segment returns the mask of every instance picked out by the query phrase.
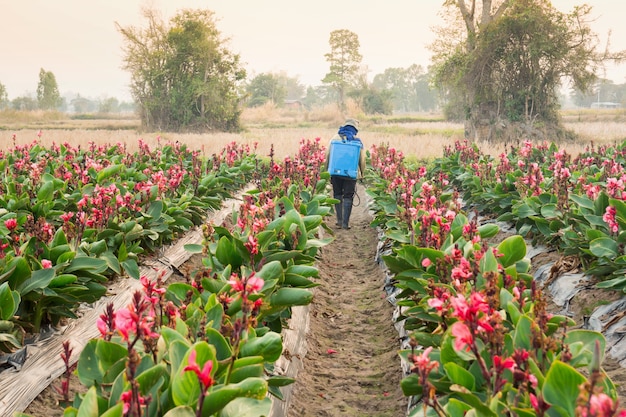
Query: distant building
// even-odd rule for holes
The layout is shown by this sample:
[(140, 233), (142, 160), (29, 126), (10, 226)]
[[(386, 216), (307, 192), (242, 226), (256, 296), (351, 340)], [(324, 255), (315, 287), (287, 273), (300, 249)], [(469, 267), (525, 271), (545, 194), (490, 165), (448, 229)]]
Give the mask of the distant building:
[(602, 108), (605, 109), (616, 108), (620, 108), (621, 104), (620, 103), (610, 102), (593, 102), (590, 107), (593, 109), (598, 109)]
[(304, 104), (299, 100), (284, 100), (284, 107), (288, 108), (293, 109), (301, 110), (304, 109)]

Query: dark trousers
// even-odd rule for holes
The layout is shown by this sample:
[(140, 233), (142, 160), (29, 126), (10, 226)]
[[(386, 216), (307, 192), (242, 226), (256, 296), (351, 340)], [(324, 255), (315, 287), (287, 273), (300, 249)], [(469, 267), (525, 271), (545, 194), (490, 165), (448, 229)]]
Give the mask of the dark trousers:
[(357, 181), (348, 177), (335, 176), (331, 176), (331, 182), (333, 190), (333, 198), (339, 200), (339, 203), (335, 205), (335, 209), (337, 217), (337, 225), (345, 229), (349, 229), (349, 221), (352, 209), (353, 200), (356, 188)]
[(348, 199), (352, 200), (354, 196), (356, 188), (357, 181), (348, 177), (335, 176), (331, 176), (331, 182), (333, 190), (333, 198), (343, 201), (344, 199)]

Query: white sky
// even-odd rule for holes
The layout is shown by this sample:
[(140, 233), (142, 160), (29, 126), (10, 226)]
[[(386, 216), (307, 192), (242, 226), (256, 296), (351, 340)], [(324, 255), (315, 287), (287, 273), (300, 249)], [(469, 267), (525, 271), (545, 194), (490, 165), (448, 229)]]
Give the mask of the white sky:
[[(329, 68), (324, 56), (329, 50), (329, 37), (332, 30), (347, 29), (358, 35), (363, 62), (370, 70), (370, 78), (390, 67), (407, 67), (414, 63), (427, 68), (430, 57), (427, 47), (434, 39), (431, 28), (441, 24), (440, 12), (443, 0), (347, 0), (148, 0), (72, 0), (0, 0), (0, 82), (7, 88), (9, 99), (36, 91), (40, 68), (53, 72), (62, 95), (71, 92), (94, 98), (115, 97), (129, 100), (128, 84), (130, 75), (122, 69), (122, 38), (114, 25), (143, 27), (145, 22), (140, 11), (142, 5), (149, 4), (161, 11), (164, 18), (169, 19), (181, 8), (205, 8), (215, 11), (217, 18), (217, 26), (224, 36), (230, 38), (230, 49), (241, 56), (250, 77), (260, 73), (284, 71), (288, 76), (297, 77), (303, 85), (319, 85)], [(626, 49), (626, 2), (611, 0), (589, 0), (596, 20), (592, 27), (604, 42), (611, 29), (611, 49)], [(626, 63), (609, 69), (606, 77), (617, 83), (626, 83)], [(584, 2), (576, 0), (552, 0), (556, 8), (565, 12)]]

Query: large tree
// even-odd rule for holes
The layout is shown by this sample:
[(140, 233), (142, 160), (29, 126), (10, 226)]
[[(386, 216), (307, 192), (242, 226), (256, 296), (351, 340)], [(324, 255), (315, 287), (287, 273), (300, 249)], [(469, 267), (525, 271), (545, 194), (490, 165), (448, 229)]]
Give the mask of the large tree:
[(338, 103), (343, 112), (345, 109), (345, 96), (350, 87), (356, 86), (359, 82), (360, 68), (362, 57), (359, 51), (360, 43), (357, 34), (345, 29), (337, 30), (331, 32), (329, 42), (331, 51), (324, 56), (330, 65), (329, 71), (322, 80), (323, 83), (331, 86), (336, 90), (338, 97)]
[(601, 61), (597, 48), (597, 39), (590, 29), (588, 22), (591, 8), (586, 5), (577, 7), (569, 14), (558, 12), (548, 0), (446, 0), (445, 5), (455, 11), (464, 24), (462, 36), (437, 42), (433, 45), (436, 81), (446, 95), (449, 106), (457, 109), (456, 114), (465, 118), (467, 136), (475, 140), (515, 139), (521, 136), (545, 139), (546, 133), (559, 135), (558, 102), (558, 89), (565, 79), (584, 92), (596, 79), (595, 74)]
[(241, 111), (239, 107), (241, 85), (246, 75), (237, 54), (231, 53), (225, 46), (226, 42), (216, 27), (213, 11), (207, 10), (182, 10), (166, 24), (154, 9), (143, 9), (148, 27), (142, 28), (117, 26), (125, 41), (124, 68), (131, 72), (131, 93), (138, 106), (143, 128), (147, 130), (184, 131), (206, 131), (210, 130), (235, 131), (240, 128), (239, 119)]
[(45, 110), (54, 110), (62, 104), (62, 99), (60, 95), (56, 79), (53, 73), (45, 70), (41, 67), (39, 75), (39, 80), (37, 88), (37, 99), (39, 108)]

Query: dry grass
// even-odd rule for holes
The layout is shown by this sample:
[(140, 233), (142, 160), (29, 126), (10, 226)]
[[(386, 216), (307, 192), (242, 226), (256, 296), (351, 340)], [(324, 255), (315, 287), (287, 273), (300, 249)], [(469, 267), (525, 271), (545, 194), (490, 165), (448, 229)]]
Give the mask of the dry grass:
[[(258, 156), (268, 156), (273, 146), (275, 157), (280, 158), (297, 153), (301, 140), (320, 138), (324, 144), (332, 137), (345, 118), (334, 106), (307, 111), (279, 109), (272, 105), (267, 105), (245, 110), (241, 118), (244, 130), (239, 133), (184, 134), (174, 133), (140, 133), (138, 120), (125, 118), (83, 119), (71, 119), (61, 113), (24, 112), (6, 111), (0, 112), (0, 149), (8, 149), (15, 144), (27, 144), (36, 140), (45, 146), (64, 143), (85, 146), (92, 142), (99, 144), (126, 143), (130, 151), (136, 151), (139, 138), (153, 146), (162, 143), (179, 141), (194, 149), (200, 149), (206, 157), (222, 150), (227, 143), (235, 142), (255, 146)], [(361, 121), (360, 136), (368, 149), (371, 145), (387, 144), (403, 151), (407, 157), (421, 160), (441, 156), (444, 148), (463, 138), (463, 124), (441, 121), (440, 116), (430, 114), (386, 117), (367, 117), (351, 103), (347, 114)], [(622, 110), (577, 110), (563, 113), (564, 126), (581, 136), (575, 143), (561, 144), (570, 154), (575, 155), (584, 150), (590, 140), (597, 144), (620, 142), (626, 138), (626, 113)], [(496, 156), (504, 150), (504, 146), (484, 143), (478, 146), (486, 153)]]

